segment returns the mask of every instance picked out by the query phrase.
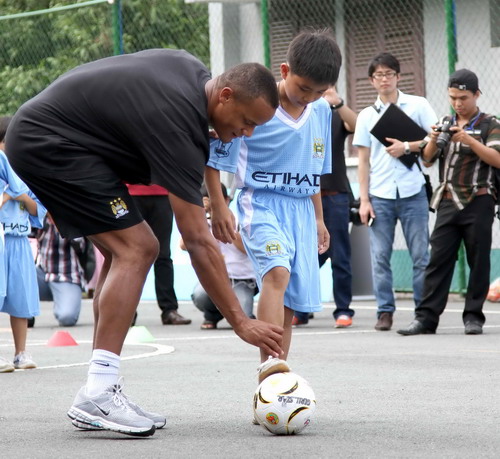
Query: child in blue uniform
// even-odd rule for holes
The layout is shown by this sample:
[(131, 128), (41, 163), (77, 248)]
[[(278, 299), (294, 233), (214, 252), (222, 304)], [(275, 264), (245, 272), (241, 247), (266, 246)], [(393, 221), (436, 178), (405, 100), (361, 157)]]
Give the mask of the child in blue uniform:
[(13, 363), (0, 357), (0, 372), (10, 372), (16, 369), (23, 369), (36, 368), (36, 365), (26, 351), (27, 325), (27, 318), (39, 315), (39, 297), (35, 266), (32, 252), (28, 239), (32, 226), (41, 228), (47, 211), (11, 168), (3, 151), (4, 145), (4, 138), (9, 119), (5, 117), (0, 119), (0, 190), (2, 194), (2, 202), (0, 206), (0, 221), (4, 234), (4, 243), (3, 252), (0, 251), (0, 312), (9, 313), (15, 348), (15, 355)]
[(282, 80), (277, 84), (281, 103), (272, 120), (255, 128), (253, 136), (236, 139), (226, 144), (213, 140), (205, 178), (212, 205), (212, 222), (214, 236), (223, 242), (231, 242), (234, 238), (234, 223), (220, 192), (219, 170), (236, 173), (237, 186), (242, 189), (238, 199), (238, 214), (243, 242), (254, 267), (260, 291), (257, 316), (261, 320), (284, 327), (283, 359), (271, 358), (262, 351), (259, 372), (259, 382), (272, 373), (290, 370), (286, 362), (291, 340), (291, 324), (294, 311), (313, 312), (321, 310), (317, 252), (322, 253), (329, 247), (329, 236), (323, 221), (320, 191), (320, 175), (331, 172), (331, 108), (322, 96), (327, 89), (336, 83), (341, 63), (340, 50), (329, 31), (300, 33), (289, 45), (286, 62), (280, 66)]

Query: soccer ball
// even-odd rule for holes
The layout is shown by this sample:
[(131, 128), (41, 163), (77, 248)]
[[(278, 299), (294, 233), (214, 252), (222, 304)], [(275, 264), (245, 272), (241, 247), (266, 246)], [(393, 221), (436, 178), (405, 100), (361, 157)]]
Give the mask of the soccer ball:
[(310, 424), (316, 408), (316, 402), (314, 393), (308, 382), (297, 374), (289, 372), (285, 373), (276, 373), (269, 376), (259, 385), (255, 393), (253, 406), (255, 419), (266, 429), (270, 432), (277, 435), (284, 435), (297, 434)]

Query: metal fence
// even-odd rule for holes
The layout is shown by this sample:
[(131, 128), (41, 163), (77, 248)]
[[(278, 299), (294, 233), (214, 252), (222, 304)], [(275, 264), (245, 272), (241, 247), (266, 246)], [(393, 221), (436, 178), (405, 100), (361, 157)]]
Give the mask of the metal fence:
[[(215, 75), (237, 63), (250, 60), (264, 62), (279, 78), (279, 64), (284, 61), (287, 46), (292, 37), (305, 27), (332, 29), (343, 52), (344, 62), (337, 88), (350, 106), (358, 111), (375, 101), (375, 93), (367, 77), (368, 63), (377, 52), (389, 51), (398, 57), (402, 67), (400, 87), (403, 91), (427, 97), (438, 116), (449, 112), (446, 87), (448, 75), (455, 69), (466, 67), (478, 73), (482, 94), (478, 104), (483, 111), (499, 115), (500, 93), (495, 85), (500, 67), (500, 29), (496, 26), (500, 17), (500, 0), (229, 0), (214, 2), (207, 0), (0, 0), (0, 114), (13, 113), (23, 102), (36, 94), (63, 72), (79, 64), (110, 55), (156, 47), (185, 48), (209, 66)], [(411, 290), (411, 268), (402, 233), (398, 229), (393, 260), (396, 289)], [(492, 256), (492, 279), (500, 276), (500, 226), (495, 220)], [(463, 290), (467, 275), (466, 270), (457, 270), (453, 285), (455, 291)], [(349, 147), (350, 163), (355, 163), (356, 151)], [(433, 183), (437, 185), (437, 171), (430, 170)], [(356, 182), (356, 175), (352, 172), (351, 179)], [(435, 219), (431, 214), (431, 229)]]

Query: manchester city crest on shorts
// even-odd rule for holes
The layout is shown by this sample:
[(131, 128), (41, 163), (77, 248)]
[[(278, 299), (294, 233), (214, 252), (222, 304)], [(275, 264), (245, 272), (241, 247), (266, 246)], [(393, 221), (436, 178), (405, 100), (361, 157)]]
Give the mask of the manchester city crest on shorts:
[(282, 250), (279, 241), (273, 240), (275, 241), (267, 241), (265, 249), (267, 257), (268, 256), (278, 255), (282, 254)]
[(225, 157), (229, 156), (229, 152), (233, 142), (224, 143), (219, 140), (216, 144), (215, 149), (215, 154), (219, 157)]
[(313, 147), (313, 158), (316, 158), (323, 159), (325, 155), (325, 146), (322, 138), (314, 138)]
[(126, 203), (119, 196), (112, 201), (110, 203), (111, 209), (116, 219), (120, 218), (129, 213)]

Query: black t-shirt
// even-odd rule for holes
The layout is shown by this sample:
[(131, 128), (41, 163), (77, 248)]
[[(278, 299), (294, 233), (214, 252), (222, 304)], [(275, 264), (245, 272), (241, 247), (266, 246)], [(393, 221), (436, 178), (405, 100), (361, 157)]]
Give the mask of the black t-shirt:
[(203, 64), (187, 52), (179, 50), (155, 49), (103, 59), (80, 66), (64, 74), (38, 95), (22, 106), (12, 121), (7, 137), (9, 156), (20, 168), (41, 175), (66, 179), (103, 175), (112, 172), (128, 183), (154, 183), (162, 186), (186, 201), (201, 205), (200, 188), (209, 147), (207, 103), (205, 84), (210, 78), (209, 72)]
[(345, 140), (348, 135), (351, 134), (346, 128), (340, 116), (334, 109), (332, 115), (332, 174), (325, 174), (321, 176), (321, 189), (324, 190), (348, 193), (350, 189), (349, 180), (348, 182), (344, 152)]

